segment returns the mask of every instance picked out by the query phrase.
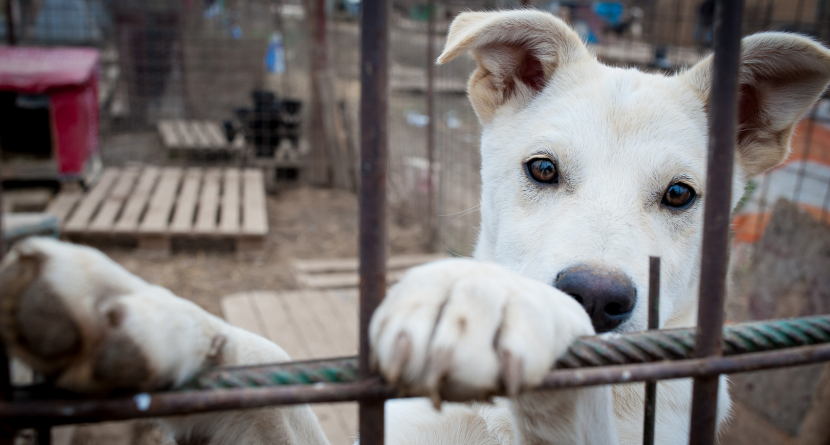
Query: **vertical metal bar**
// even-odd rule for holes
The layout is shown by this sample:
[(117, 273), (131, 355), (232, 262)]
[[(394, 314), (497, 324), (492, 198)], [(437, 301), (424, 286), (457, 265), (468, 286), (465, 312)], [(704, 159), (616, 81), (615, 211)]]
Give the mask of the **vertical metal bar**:
[(802, 19), (805, 0), (799, 0), (797, 4), (795, 13), (794, 22), (795, 31), (800, 33), (801, 29), (803, 20)]
[(428, 11), (427, 34), (426, 38), (427, 42), (426, 54), (427, 62), (426, 66), (427, 76), (426, 95), (428, 122), (426, 129), (427, 135), (427, 158), (428, 162), (427, 207), (428, 237), (427, 244), (430, 251), (436, 247), (437, 227), (435, 213), (436, 204), (435, 199), (434, 175), (436, 132), (435, 96), (434, 85), (435, 58), (433, 40), (435, 22), (436, 4), (435, 0), (430, 0), (427, 4)]
[[(653, 256), (649, 258), (649, 296), (648, 319), (648, 330), (654, 330), (659, 329), (660, 284), (660, 258)], [(646, 382), (643, 445), (653, 445), (655, 438), (656, 404), (657, 388), (657, 381)]]
[[(704, 212), (703, 243), (699, 292), (698, 321), (696, 333), (695, 356), (699, 358), (722, 354), (721, 350), (725, 286), (728, 263), (728, 249), (736, 125), (738, 80), (743, 0), (719, 0), (716, 7), (713, 74), (713, 84), (710, 98), (709, 145)], [(715, 443), (719, 376), (695, 378), (693, 388), (690, 445), (711, 445)]]
[[(362, 5), (361, 28), (361, 96), (360, 109), (361, 165), (359, 246), (360, 252), (360, 318), (359, 363), (360, 375), (364, 378), (372, 375), (368, 329), (372, 314), (383, 298), (386, 290), (386, 243), (387, 239), (386, 220), (387, 122), (388, 98), (388, 0), (363, 0)], [(361, 445), (382, 445), (384, 440), (384, 400), (359, 402), (359, 434)]]
[(5, 8), (6, 24), (6, 28), (7, 44), (11, 46), (16, 45), (16, 31), (14, 11), (14, 0), (6, 0)]
[[(11, 400), (11, 379), (9, 361), (4, 342), (0, 341), (0, 400)], [(1, 261), (5, 253), (5, 247), (3, 217), (3, 207), (2, 178), (0, 178), (0, 259)], [(0, 445), (14, 444), (14, 430), (8, 425), (0, 425)], [(0, 171), (2, 171), (2, 159), (0, 159)]]

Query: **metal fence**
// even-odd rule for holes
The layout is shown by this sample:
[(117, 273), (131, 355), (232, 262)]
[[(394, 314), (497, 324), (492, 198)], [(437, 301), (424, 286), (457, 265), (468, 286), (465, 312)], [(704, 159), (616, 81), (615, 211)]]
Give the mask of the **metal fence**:
[[(367, 329), (371, 315), (386, 291), (385, 271), (387, 207), (395, 211), (416, 192), (435, 199), (418, 198), (438, 222), (438, 237), (444, 245), (461, 252), (475, 237), (475, 226), (468, 221), (453, 227), (463, 213), (474, 209), (478, 200), (477, 122), (459, 89), (470, 67), (462, 63), (436, 69), (430, 76), (425, 69), (429, 51), (406, 53), (404, 46), (418, 47), (414, 34), (440, 47), (440, 38), (424, 32), (429, 27), (443, 31), (447, 20), (423, 23), (402, 19), (387, 0), (363, 0), (361, 26), (354, 19), (332, 20), (328, 29), (339, 36), (331, 41), (338, 77), (359, 77), (360, 213), (360, 356), (350, 361), (270, 367), (251, 378), (250, 369), (226, 370), (221, 376), (238, 377), (222, 384), (217, 377), (194, 389), (151, 394), (145, 407), (133, 397), (70, 400), (48, 388), (10, 388), (4, 374), (0, 412), (6, 430), (87, 421), (147, 417), (286, 404), (360, 400), (360, 442), (366, 445), (383, 443), (383, 401), (402, 395), (370, 373)], [(687, 349), (669, 355), (612, 363), (599, 360), (591, 370), (581, 363), (551, 371), (541, 387), (557, 388), (686, 377), (695, 377), (690, 443), (703, 444), (714, 442), (718, 374), (830, 361), (830, 321), (825, 317), (797, 320), (795, 325), (766, 324), (747, 329), (773, 332), (765, 347), (731, 352), (729, 331), (723, 336), (723, 315), (729, 225), (731, 174), (735, 129), (735, 106), (739, 47), (742, 25), (745, 32), (797, 24), (797, 29), (826, 39), (827, 1), (786, 2), (794, 18), (776, 14), (782, 2), (769, 1), (747, 2), (742, 14), (742, 1), (722, 1), (711, 24), (702, 23), (692, 2), (660, 2), (630, 2), (625, 6), (642, 10), (639, 32), (636, 13), (618, 35), (595, 41), (597, 54), (608, 62), (672, 70), (705, 53), (710, 31), (715, 52), (715, 70), (708, 189), (725, 191), (707, 196), (699, 312), (713, 315), (702, 320), (695, 333), (686, 332)], [(271, 21), (276, 15), (285, 18), (286, 4), (268, 4), (263, 15), (252, 5), (248, 16), (228, 14), (229, 6), (216, 2), (188, 11), (188, 6), (112, 15), (108, 41), (85, 34), (38, 34), (41, 24), (22, 7), (4, 17), (21, 16), (15, 29), (20, 41), (43, 43), (88, 38), (104, 50), (117, 47), (119, 79), (111, 100), (122, 100), (130, 117), (113, 115), (105, 133), (116, 138), (128, 128), (143, 128), (164, 116), (200, 116), (217, 120), (233, 112), (247, 90), (272, 87), (286, 94), (304, 94), (292, 82), (292, 66), (308, 66), (307, 51), (299, 51), (307, 37), (292, 38), (291, 27), (304, 28), (300, 20), (293, 25)], [(288, 56), (286, 77), (257, 77), (263, 70), (234, 69), (234, 57), (247, 50), (261, 59), (270, 53), (262, 38), (236, 47), (234, 42), (259, 29), (266, 34), (280, 29)], [(794, 169), (796, 199), (809, 190), (808, 181), (816, 180), (826, 187), (830, 180), (810, 168), (821, 109), (815, 110), (805, 129), (802, 152)], [(762, 213), (776, 180), (771, 175), (754, 188), (758, 210)], [(572, 23), (578, 24), (585, 5), (576, 3), (566, 7)], [(614, 348), (610, 340), (588, 339), (594, 348)], [(342, 95), (354, 93), (354, 81), (337, 85)], [(818, 209), (825, 218), (830, 187)], [(585, 26), (617, 34), (611, 26), (591, 27), (589, 14)], [(565, 14), (565, 2), (544, 6)], [(423, 72), (407, 81), (408, 67)], [(234, 21), (252, 19), (251, 31)], [(308, 76), (298, 76), (297, 85), (308, 87)], [(663, 341), (669, 333), (655, 333), (651, 341)], [(428, 153), (430, 136), (435, 139), (435, 154)], [(453, 8), (471, 5), (443, 5), (451, 16)], [(360, 48), (360, 64), (354, 63), (355, 49)], [(193, 82), (198, 91), (187, 93)], [(632, 335), (620, 341), (638, 341)], [(341, 43), (352, 52), (337, 49)], [(319, 373), (322, 366), (334, 372)], [(432, 107), (426, 102), (434, 94)]]

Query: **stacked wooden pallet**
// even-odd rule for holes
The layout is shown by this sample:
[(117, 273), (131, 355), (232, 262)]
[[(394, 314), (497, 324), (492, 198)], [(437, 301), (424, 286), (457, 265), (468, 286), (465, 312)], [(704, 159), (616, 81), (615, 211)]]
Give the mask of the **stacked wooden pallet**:
[[(359, 283), (358, 267), (359, 263), (357, 258), (341, 258), (333, 259), (294, 260), (293, 267), (296, 280), (302, 287), (314, 289), (339, 288), (348, 288), (357, 287)], [(447, 258), (445, 254), (415, 254), (411, 255), (393, 256), (387, 261), (387, 281), (391, 284), (397, 281), (409, 268), (432, 261)]]
[(244, 135), (238, 134), (231, 143), (227, 139), (224, 131), (216, 121), (161, 120), (158, 124), (158, 130), (164, 145), (167, 149), (205, 152), (210, 151), (241, 151), (245, 146)]
[(229, 168), (192, 168), (126, 167), (128, 168), (105, 168), (100, 179), (87, 193), (67, 191), (59, 193), (46, 211), (59, 219), (63, 235), (72, 238), (81, 238), (89, 236), (125, 236), (135, 238), (140, 249), (157, 252), (169, 252), (172, 237), (202, 238), (221, 237), (235, 240), (237, 252), (244, 254), (261, 252), (268, 229), (268, 224), (263, 175), (260, 170)]

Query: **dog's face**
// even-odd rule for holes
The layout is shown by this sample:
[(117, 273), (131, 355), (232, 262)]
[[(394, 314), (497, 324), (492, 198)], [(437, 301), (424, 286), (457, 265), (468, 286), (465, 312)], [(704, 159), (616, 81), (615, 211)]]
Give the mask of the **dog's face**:
[[(584, 304), (598, 332), (644, 330), (647, 323), (648, 256), (661, 257), (661, 325), (694, 322), (702, 240), (703, 198), (714, 191), (705, 190), (708, 129), (707, 105), (712, 64), (710, 58), (674, 77), (609, 67), (598, 63), (565, 24), (550, 15), (532, 11), (507, 12), (461, 14), (453, 24), (441, 63), (471, 49), (480, 66), (469, 82), (469, 96), (484, 127), (482, 138), (482, 229), (476, 253), (480, 258), (496, 261), (533, 278), (555, 285)], [(830, 52), (806, 38), (784, 34), (764, 34), (744, 39), (738, 144), (732, 194), (733, 205), (740, 198), (747, 178), (779, 164), (787, 155), (794, 125), (826, 86), (830, 76)]]

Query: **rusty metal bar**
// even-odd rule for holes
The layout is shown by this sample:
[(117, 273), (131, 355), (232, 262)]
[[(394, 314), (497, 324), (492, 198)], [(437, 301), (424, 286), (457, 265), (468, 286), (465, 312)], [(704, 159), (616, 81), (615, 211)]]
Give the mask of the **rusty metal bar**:
[[(387, 124), (388, 96), (388, 0), (364, 0), (362, 4), (361, 25), (361, 60), (360, 64), (361, 80), (360, 119), (361, 149), (360, 214), (359, 242), (360, 250), (360, 308), (359, 373), (365, 379), (373, 375), (370, 363), (369, 324), (373, 313), (384, 297), (386, 290), (386, 244), (387, 240), (386, 221)], [(359, 434), (362, 445), (382, 445), (384, 441), (384, 398), (362, 399), (359, 405)]]
[(431, 0), (427, 3), (428, 15), (426, 41), (426, 98), (428, 122), (426, 127), (427, 137), (427, 155), (428, 165), (427, 172), (428, 176), (427, 191), (427, 223), (428, 237), (427, 244), (430, 251), (435, 250), (437, 238), (436, 205), (435, 199), (436, 195), (434, 185), (435, 174), (434, 170), (435, 158), (436, 132), (435, 93), (434, 87), (435, 79), (435, 59), (433, 38), (435, 31), (436, 2)]
[[(77, 400), (52, 398), (45, 400), (41, 397), (13, 402), (0, 402), (0, 417), (22, 428), (47, 424), (52, 425), (167, 416), (229, 410), (257, 408), (268, 406), (353, 401), (369, 401), (375, 403), (380, 400), (406, 397), (376, 376), (361, 381), (345, 383), (284, 386), (252, 389), (210, 390), (183, 392), (163, 392), (105, 399), (87, 399)], [(753, 353), (731, 356), (629, 365), (557, 370), (548, 374), (538, 389), (555, 389), (705, 376), (745, 372), (830, 361), (830, 343), (768, 352)]]
[[(704, 206), (704, 221), (698, 313), (698, 323), (696, 332), (695, 357), (702, 358), (721, 355), (724, 302), (728, 259), (729, 228), (731, 208), (734, 149), (736, 137), (738, 78), (741, 46), (742, 0), (719, 0), (716, 5), (714, 39), (713, 84), (709, 101), (709, 149)], [(694, 378), (692, 402), (690, 445), (714, 445), (717, 422), (717, 409), (719, 378), (717, 373)]]
[(6, 0), (5, 8), (6, 24), (6, 30), (7, 44), (12, 46), (17, 44), (16, 37), (16, 31), (14, 11), (14, 0)]
[[(10, 364), (4, 342), (0, 341), (0, 401), (8, 401), (12, 400), (12, 390), (10, 370)], [(15, 429), (4, 422), (0, 427), (0, 445), (10, 445), (14, 443)], [(6, 249), (4, 236), (2, 178), (0, 176), (0, 261), (3, 257)], [(11, 8), (10, 4), (12, 0), (8, 0), (6, 13), (9, 15)], [(0, 171), (2, 171), (2, 159), (0, 159)]]
[[(660, 283), (660, 258), (653, 256), (649, 258), (649, 296), (648, 319), (648, 330), (659, 330)], [(657, 381), (647, 381), (645, 388), (645, 403), (644, 422), (643, 445), (653, 445), (654, 441), (656, 410)]]

